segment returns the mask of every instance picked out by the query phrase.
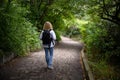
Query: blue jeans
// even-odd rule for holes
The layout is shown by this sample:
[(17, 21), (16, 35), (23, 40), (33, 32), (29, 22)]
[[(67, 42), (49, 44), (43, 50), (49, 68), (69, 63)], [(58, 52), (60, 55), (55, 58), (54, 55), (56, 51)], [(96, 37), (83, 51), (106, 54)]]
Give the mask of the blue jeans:
[(49, 48), (44, 48), (45, 52), (45, 56), (46, 62), (48, 67), (51, 67), (53, 62), (53, 47)]

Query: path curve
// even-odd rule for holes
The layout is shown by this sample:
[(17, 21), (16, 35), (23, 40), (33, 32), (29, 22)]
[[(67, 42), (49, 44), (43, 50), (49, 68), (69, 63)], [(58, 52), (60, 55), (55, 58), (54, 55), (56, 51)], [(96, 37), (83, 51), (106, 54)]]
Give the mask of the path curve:
[(46, 69), (46, 66), (44, 54), (44, 50), (42, 48), (42, 50), (38, 52), (34, 52), (32, 53), (28, 56), (20, 58), (17, 58), (6, 64), (2, 67), (0, 69), (0, 80), (83, 80), (82, 72), (83, 74), (82, 68), (80, 62), (80, 50), (82, 49), (83, 45), (81, 43), (77, 42), (65, 37), (62, 37), (62, 41), (55, 46), (53, 62), (54, 70), (50, 70)]

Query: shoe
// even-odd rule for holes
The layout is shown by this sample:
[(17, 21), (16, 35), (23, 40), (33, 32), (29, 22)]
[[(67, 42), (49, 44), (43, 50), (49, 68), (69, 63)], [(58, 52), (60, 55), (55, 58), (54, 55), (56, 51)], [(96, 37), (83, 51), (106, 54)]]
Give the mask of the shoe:
[(55, 69), (51, 66), (49, 67), (47, 68), (51, 70)]

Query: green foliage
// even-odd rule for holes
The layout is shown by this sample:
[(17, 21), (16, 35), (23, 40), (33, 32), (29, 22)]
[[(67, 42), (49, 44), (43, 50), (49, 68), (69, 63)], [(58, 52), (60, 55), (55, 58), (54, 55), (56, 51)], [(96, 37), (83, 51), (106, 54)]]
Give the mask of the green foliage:
[[(16, 54), (17, 55), (23, 55), (27, 53), (31, 50), (34, 50), (40, 48), (38, 34), (36, 31), (36, 28), (34, 27), (33, 26), (30, 22), (25, 19), (24, 17), (27, 11), (25, 8), (20, 7), (20, 5), (19, 5), (13, 1), (9, 6), (9, 9), (5, 13), (3, 9), (0, 13), (0, 35), (1, 37), (0, 42), (1, 46), (0, 44), (0, 49), (1, 49), (5, 52), (12, 52)], [(8, 54), (3, 54), (6, 55)]]
[[(82, 29), (81, 31), (81, 26), (88, 23), (88, 21), (82, 20), (77, 19), (79, 18), (72, 17), (74, 18), (69, 21), (68, 19), (64, 19), (65, 26), (65, 30), (63, 31), (63, 35), (71, 38), (76, 40), (80, 40), (81, 39), (81, 35), (83, 36), (85, 35), (81, 34)], [(82, 28), (83, 30), (83, 27)]]
[(92, 66), (92, 70), (94, 75), (95, 80), (100, 80), (98, 79), (103, 80), (104, 80), (108, 79), (113, 80), (114, 77), (112, 76), (114, 73), (114, 69), (109, 66), (111, 65), (108, 65), (105, 61), (101, 61), (98, 63), (99, 62), (95, 62), (89, 61), (90, 66)]
[(61, 36), (59, 34), (61, 33), (59, 31), (55, 31), (56, 35), (56, 39), (57, 37), (56, 41), (60, 41), (61, 40)]
[(80, 35), (80, 31), (78, 27), (74, 26), (70, 26), (72, 27), (66, 28), (66, 33), (64, 34), (70, 37), (77, 35)]
[[(109, 78), (111, 80), (116, 77), (118, 78), (116, 74), (113, 69), (113, 67), (111, 67), (108, 63), (109, 61), (113, 61), (111, 59), (112, 56), (118, 56), (120, 55), (119, 50), (120, 50), (119, 47), (120, 45), (118, 41), (119, 41), (118, 38), (120, 37), (119, 34), (120, 34), (119, 31), (120, 30), (118, 26), (109, 22), (103, 21), (102, 19), (99, 23), (98, 21), (99, 21), (98, 19), (96, 23), (95, 20), (93, 24), (93, 22), (89, 22), (88, 24), (82, 25), (80, 29), (83, 41), (84, 41), (86, 45), (85, 47), (87, 54), (87, 55), (89, 58), (90, 62), (92, 62), (92, 65), (91, 65), (93, 69), (94, 73), (94, 74), (97, 78), (99, 77), (101, 79), (107, 79)], [(109, 69), (110, 69), (112, 68), (112, 69), (110, 72)], [(112, 59), (115, 60), (115, 59), (116, 58)], [(109, 63), (112, 64), (112, 62)]]
[[(96, 78), (96, 80), (101, 79), (99, 80), (106, 79), (115, 80), (119, 80), (120, 77), (119, 77), (118, 73), (114, 71), (116, 69), (115, 68), (117, 69), (116, 65), (112, 65), (111, 67), (111, 64), (116, 63), (118, 67), (119, 65), (117, 62), (119, 62), (119, 60), (115, 59), (118, 57), (119, 59), (120, 55), (120, 51), (119, 53), (120, 47), (119, 49), (120, 44), (119, 43), (120, 33), (119, 14), (120, 14), (119, 12), (120, 4), (119, 6), (120, 1), (118, 0), (114, 1), (110, 0), (104, 0), (100, 1), (96, 0), (91, 0), (89, 1), (84, 1), (84, 6), (82, 7), (85, 13), (84, 14), (85, 16), (79, 19), (83, 19), (88, 21), (90, 23), (83, 25), (81, 25), (80, 28), (81, 33), (83, 41), (84, 41), (86, 45), (85, 47), (87, 54), (87, 55), (89, 59), (92, 63), (91, 67), (92, 65), (93, 70), (95, 73), (94, 75), (98, 77), (99, 75), (99, 78)], [(110, 58), (114, 56), (117, 56), (113, 58)], [(108, 71), (109, 69), (112, 71)], [(114, 70), (111, 70), (112, 69), (110, 68), (114, 69)], [(115, 62), (111, 62), (114, 61), (116, 61)], [(118, 71), (120, 71), (119, 69)], [(102, 20), (103, 19), (105, 20)]]
[[(55, 31), (60, 31), (62, 32), (67, 29), (65, 29), (66, 27), (64, 21), (64, 19), (66, 19), (70, 21), (72, 17), (72, 19), (74, 18), (74, 14), (77, 13), (79, 13), (79, 10), (81, 10), (81, 7), (79, 7), (79, 3), (80, 5), (82, 1), (73, 0), (54, 0), (50, 1), (46, 0), (47, 1), (36, 0), (32, 0), (30, 1), (30, 5), (29, 7), (30, 13), (28, 13), (28, 17), (31, 22), (36, 26), (37, 26), (38, 29), (42, 30), (43, 25), (45, 21), (50, 21), (53, 25)], [(60, 36), (61, 33), (57, 34)], [(23, 0), (21, 1), (24, 2)], [(75, 2), (77, 1), (77, 3)], [(75, 31), (74, 33), (76, 33)]]

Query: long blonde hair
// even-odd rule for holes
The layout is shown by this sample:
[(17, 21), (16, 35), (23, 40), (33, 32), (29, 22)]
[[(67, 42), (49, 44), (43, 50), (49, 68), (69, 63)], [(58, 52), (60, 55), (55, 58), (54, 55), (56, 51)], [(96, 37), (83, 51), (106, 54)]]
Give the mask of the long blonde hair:
[(43, 30), (48, 30), (53, 29), (53, 28), (52, 24), (48, 21), (47, 21), (44, 23)]

